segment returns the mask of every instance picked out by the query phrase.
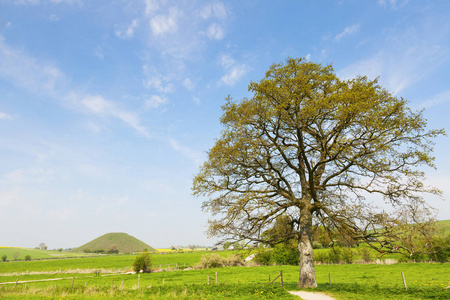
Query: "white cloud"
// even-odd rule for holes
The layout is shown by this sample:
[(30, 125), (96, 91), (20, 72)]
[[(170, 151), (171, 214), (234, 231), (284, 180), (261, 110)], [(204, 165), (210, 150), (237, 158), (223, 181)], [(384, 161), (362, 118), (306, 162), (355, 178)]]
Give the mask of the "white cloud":
[(194, 88), (194, 84), (189, 78), (185, 78), (182, 83), (185, 88), (189, 90), (193, 90)]
[(102, 48), (99, 46), (97, 46), (94, 50), (94, 55), (97, 57), (101, 60), (105, 59), (104, 58)]
[(134, 36), (134, 32), (136, 28), (137, 28), (139, 24), (139, 20), (138, 19), (134, 19), (129, 26), (125, 29), (116, 29), (115, 34), (117, 36), (121, 38), (130, 38)]
[(385, 40), (378, 45), (380, 49), (369, 57), (361, 59), (339, 71), (338, 75), (345, 78), (353, 78), (359, 75), (365, 75), (372, 79), (380, 76), (380, 83), (395, 94), (404, 90), (430, 74), (450, 58), (449, 52), (446, 49), (446, 45), (442, 43), (447, 39), (450, 27), (441, 27), (439, 31), (434, 30), (436, 24), (432, 22), (425, 24), (421, 27), (411, 27), (406, 30), (395, 30), (397, 29), (386, 30)]
[(200, 98), (196, 97), (192, 97), (194, 98), (192, 99), (196, 105), (199, 105), (201, 102)]
[(396, 9), (399, 7), (406, 5), (409, 1), (410, 0), (378, 0), (377, 4), (380, 6), (385, 7), (391, 7), (392, 9)]
[(212, 23), (207, 30), (207, 34), (208, 38), (212, 40), (213, 39), (219, 40), (223, 39), (224, 35), (224, 31), (221, 25), (220, 25), (216, 23)]
[(169, 138), (169, 142), (172, 148), (183, 155), (184, 156), (192, 160), (195, 164), (200, 165), (203, 160), (203, 158), (202, 154), (182, 145), (177, 141), (171, 138)]
[(213, 1), (215, 2), (209, 3), (202, 8), (200, 12), (200, 16), (204, 19), (210, 19), (208, 18), (214, 17), (218, 19), (225, 19), (227, 16), (227, 11), (223, 3), (219, 1)]
[(219, 82), (219, 84), (224, 84), (229, 86), (233, 86), (235, 84), (248, 72), (248, 68), (247, 65), (243, 64), (238, 64), (234, 59), (227, 55), (223, 55), (219, 58), (219, 62), (222, 67), (226, 70), (226, 74), (222, 76)]
[(342, 32), (335, 36), (335, 40), (339, 41), (340, 40), (343, 38), (356, 33), (358, 32), (360, 28), (360, 24), (354, 24), (356, 25), (348, 26), (346, 27), (343, 32)]
[(165, 104), (167, 101), (168, 100), (164, 97), (163, 97), (156, 95), (152, 95), (145, 103), (145, 107), (148, 108), (157, 108), (163, 104)]
[(0, 112), (0, 120), (11, 120), (15, 119), (15, 117), (11, 115), (6, 113)]
[(162, 93), (166, 94), (174, 92), (175, 89), (173, 84), (169, 82), (173, 79), (172, 78), (171, 76), (162, 76), (155, 68), (150, 66), (144, 65), (143, 68), (146, 79), (144, 81), (144, 87), (149, 88), (153, 88), (160, 93)]
[(450, 102), (450, 89), (439, 94), (432, 98), (425, 101), (414, 106), (415, 107), (418, 109), (426, 108), (425, 109), (432, 107), (437, 106)]
[(99, 95), (80, 95), (72, 94), (67, 98), (73, 103), (80, 103), (83, 107), (87, 108), (89, 112), (100, 115), (105, 116), (110, 116), (118, 119), (125, 123), (136, 130), (139, 133), (147, 137), (150, 137), (148, 130), (140, 124), (140, 119), (136, 114), (120, 109), (112, 102), (105, 99)]
[(159, 9), (158, 1), (156, 0), (145, 0), (145, 15), (148, 16), (152, 15), (155, 12)]
[(33, 91), (43, 91), (49, 93), (53, 92), (57, 85), (62, 85), (65, 81), (65, 77), (59, 69), (51, 64), (40, 63), (22, 52), (6, 45), (2, 36), (0, 36), (0, 78), (4, 78), (10, 80), (15, 84), (32, 90)]
[(169, 15), (157, 15), (150, 20), (150, 26), (153, 34), (157, 36), (162, 35), (166, 33), (174, 33), (178, 30), (177, 19), (180, 13), (177, 8), (171, 8), (169, 11)]

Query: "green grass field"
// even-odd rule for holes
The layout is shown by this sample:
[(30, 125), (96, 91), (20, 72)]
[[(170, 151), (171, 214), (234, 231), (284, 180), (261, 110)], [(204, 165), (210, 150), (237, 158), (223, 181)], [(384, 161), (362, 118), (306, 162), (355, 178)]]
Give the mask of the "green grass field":
[[(76, 259), (10, 262), (0, 264), (0, 299), (44, 299), (109, 299), (113, 298), (132, 299), (146, 299), (150, 298), (167, 299), (297, 299), (286, 291), (296, 290), (299, 271), (297, 266), (231, 267), (212, 269), (162, 272), (140, 275), (138, 288), (138, 275), (112, 274), (101, 274), (104, 276), (96, 276), (92, 273), (76, 273), (76, 269), (94, 269), (101, 268), (110, 270), (131, 267), (135, 255), (114, 255)], [(371, 264), (361, 265), (356, 264), (346, 265), (316, 265), (316, 275), (319, 286), (317, 290), (331, 294), (338, 299), (450, 299), (450, 291), (444, 288), (450, 285), (450, 264), (425, 263), (382, 265)], [(206, 252), (200, 251), (191, 253), (152, 254), (153, 268), (157, 269), (159, 264), (169, 264), (173, 263), (191, 265), (199, 261)], [(273, 280), (282, 269), (285, 287), (281, 287), (278, 280), (272, 285), (268, 285), (269, 273)], [(31, 274), (32, 271), (55, 271), (60, 270), (71, 270), (75, 273)], [(15, 288), (15, 280), (23, 281), (51, 279), (64, 278), (61, 280), (19, 283)], [(404, 272), (408, 289), (404, 289), (401, 272)], [(224, 256), (236, 251), (217, 252)], [(218, 276), (218, 285), (214, 284), (216, 271)], [(23, 272), (20, 276), (10, 274), (14, 272)], [(328, 286), (331, 275), (332, 287)], [(74, 286), (72, 290), (72, 278), (74, 278)], [(27, 270), (31, 273), (26, 275)], [(9, 284), (1, 283), (14, 282)]]

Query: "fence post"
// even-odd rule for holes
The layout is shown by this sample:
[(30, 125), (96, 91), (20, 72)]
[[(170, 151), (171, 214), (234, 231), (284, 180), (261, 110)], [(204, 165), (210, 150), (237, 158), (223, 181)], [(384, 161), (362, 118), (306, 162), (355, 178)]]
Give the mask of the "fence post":
[(404, 286), (405, 288), (405, 290), (407, 290), (407, 286), (404, 274), (404, 272), (401, 272)]
[(163, 278), (163, 287), (165, 284), (165, 278)]
[(17, 278), (14, 288), (17, 286), (19, 278), (17, 276)]
[(329, 273), (329, 281), (330, 289), (332, 286), (331, 277), (331, 273)]
[(140, 286), (140, 273), (138, 276), (138, 289)]
[(282, 271), (280, 271), (281, 283), (281, 287), (283, 287), (283, 278)]
[(217, 272), (215, 272), (215, 283), (217, 286), (218, 281)]

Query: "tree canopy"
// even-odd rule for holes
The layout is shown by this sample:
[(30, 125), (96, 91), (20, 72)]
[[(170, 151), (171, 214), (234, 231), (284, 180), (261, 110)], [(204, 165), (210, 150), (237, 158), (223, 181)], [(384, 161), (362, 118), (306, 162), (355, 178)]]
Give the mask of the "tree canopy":
[[(440, 194), (440, 190), (425, 186), (422, 166), (434, 167), (432, 138), (444, 134), (444, 130), (429, 130), (422, 111), (412, 111), (405, 100), (394, 95), (379, 85), (377, 80), (370, 80), (364, 75), (345, 81), (337, 77), (331, 65), (324, 66), (302, 59), (287, 58), (285, 62), (272, 65), (260, 82), (250, 82), (249, 89), (254, 96), (238, 100), (228, 97), (223, 109), (222, 124), (224, 130), (208, 153), (208, 157), (193, 181), (193, 195), (208, 197), (201, 207), (215, 217), (210, 221), (208, 233), (212, 236), (264, 242), (261, 233), (270, 228), (281, 215), (289, 215), (294, 230), (286, 235), (273, 235), (285, 239), (297, 238), (300, 255), (300, 271), (299, 287), (316, 287), (316, 283), (311, 242), (313, 219), (323, 224), (345, 232), (354, 238), (368, 242), (374, 241), (381, 233), (379, 225), (389, 219), (389, 214), (375, 211), (366, 195), (373, 194), (381, 195), (380, 199), (396, 208), (405, 205), (423, 205), (423, 193)], [(390, 252), (396, 246), (388, 244), (380, 244), (380, 248)]]

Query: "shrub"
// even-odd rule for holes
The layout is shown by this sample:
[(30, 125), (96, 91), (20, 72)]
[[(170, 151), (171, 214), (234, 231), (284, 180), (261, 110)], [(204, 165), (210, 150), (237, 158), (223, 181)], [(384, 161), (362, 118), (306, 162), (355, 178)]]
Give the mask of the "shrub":
[(354, 254), (352, 250), (348, 248), (345, 248), (343, 249), (342, 258), (346, 263), (351, 264), (353, 263), (353, 258)]
[(313, 249), (319, 249), (323, 248), (322, 244), (318, 242), (313, 242)]
[(2, 261), (5, 262), (7, 258), (7, 255), (3, 255), (2, 257)]
[(272, 252), (269, 250), (264, 250), (259, 252), (258, 252), (253, 259), (257, 264), (266, 266), (271, 264), (272, 258)]
[(299, 263), (299, 252), (297, 248), (289, 245), (283, 244), (279, 244), (274, 247), (272, 257), (273, 255), (273, 259), (277, 264), (286, 265), (298, 265)]
[(202, 256), (200, 261), (195, 267), (200, 269), (209, 268), (215, 268), (224, 266), (224, 258), (217, 254), (211, 254), (209, 255), (204, 255)]
[(136, 257), (134, 262), (133, 265), (133, 270), (138, 273), (139, 272), (142, 270), (142, 272), (146, 273), (150, 273), (151, 271), (150, 266), (151, 268), (151, 258), (149, 253), (148, 252), (144, 252), (139, 256)]
[(26, 261), (30, 261), (31, 260), (31, 256), (30, 255), (26, 255), (25, 258)]
[(328, 251), (328, 256), (330, 264), (331, 263), (339, 263), (341, 260), (343, 251), (341, 247), (334, 247)]
[(372, 256), (369, 248), (365, 247), (363, 247), (359, 249), (359, 254), (360, 254), (363, 261), (367, 263), (371, 261), (372, 260)]
[(225, 263), (226, 266), (243, 266), (244, 264), (244, 260), (243, 260), (241, 255), (237, 254), (233, 254), (235, 255), (230, 255), (226, 258)]
[(324, 251), (318, 251), (314, 253), (314, 260), (315, 262), (326, 263), (328, 262), (328, 254)]

